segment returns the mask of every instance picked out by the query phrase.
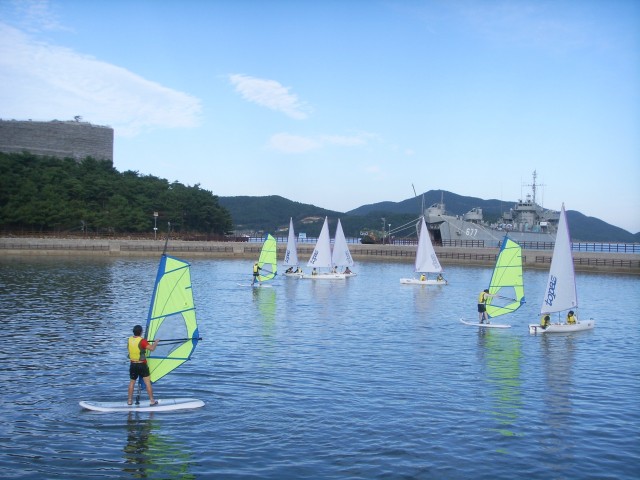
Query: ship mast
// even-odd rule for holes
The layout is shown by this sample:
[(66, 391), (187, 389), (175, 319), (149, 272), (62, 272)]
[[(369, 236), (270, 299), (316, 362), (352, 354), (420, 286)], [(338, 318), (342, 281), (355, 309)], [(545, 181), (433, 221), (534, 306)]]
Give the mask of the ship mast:
[(533, 177), (533, 183), (531, 184), (527, 184), (524, 186), (528, 186), (532, 187), (533, 199), (532, 197), (533, 203), (537, 205), (536, 200), (536, 188), (545, 186), (546, 185), (536, 183), (537, 173), (535, 169), (532, 175)]

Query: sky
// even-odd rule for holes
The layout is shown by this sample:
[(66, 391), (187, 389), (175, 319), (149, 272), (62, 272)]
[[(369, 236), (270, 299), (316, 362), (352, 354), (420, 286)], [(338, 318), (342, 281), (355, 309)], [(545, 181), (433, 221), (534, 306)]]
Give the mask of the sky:
[(219, 196), (279, 196), (339, 212), (382, 201), (401, 201), (427, 191), (440, 189), (466, 196), (515, 202), (529, 194), (533, 171), (537, 171), (537, 201), (546, 208), (576, 210), (634, 233), (640, 232), (640, 4), (637, 0), (467, 0), (324, 0), (320, 1), (266, 0), (0, 0), (0, 118), (7, 120), (81, 120), (114, 128), (114, 167), (206, 189)]

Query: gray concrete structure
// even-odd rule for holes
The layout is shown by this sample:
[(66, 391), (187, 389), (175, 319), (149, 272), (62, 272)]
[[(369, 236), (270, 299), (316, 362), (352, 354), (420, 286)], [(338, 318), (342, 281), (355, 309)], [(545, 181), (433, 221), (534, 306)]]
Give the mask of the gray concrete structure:
[(113, 163), (113, 151), (114, 131), (110, 127), (94, 125), (86, 122), (79, 121), (60, 121), (56, 120), (47, 122), (35, 121), (0, 120), (0, 151), (6, 153), (20, 153), (26, 151), (39, 156), (47, 156), (80, 160), (90, 156), (97, 160), (106, 160)]

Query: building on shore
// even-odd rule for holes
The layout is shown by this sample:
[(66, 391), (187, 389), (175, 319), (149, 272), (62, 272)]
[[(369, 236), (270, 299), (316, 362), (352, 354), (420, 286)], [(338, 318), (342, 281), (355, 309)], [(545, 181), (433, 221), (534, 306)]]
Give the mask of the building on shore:
[(97, 160), (105, 160), (113, 163), (114, 130), (110, 127), (96, 125), (81, 121), (79, 116), (73, 121), (36, 121), (0, 120), (0, 152), (7, 153), (21, 153), (25, 151), (38, 156), (47, 156), (59, 158), (72, 158), (79, 161), (89, 156)]

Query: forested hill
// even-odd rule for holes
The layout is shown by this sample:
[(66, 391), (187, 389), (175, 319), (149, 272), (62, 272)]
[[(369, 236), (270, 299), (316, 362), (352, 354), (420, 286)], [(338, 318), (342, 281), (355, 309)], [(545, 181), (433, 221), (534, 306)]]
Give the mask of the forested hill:
[[(219, 197), (219, 202), (231, 212), (235, 228), (253, 234), (285, 232), (292, 216), (296, 233), (303, 232), (310, 236), (317, 236), (325, 216), (329, 217), (330, 226), (333, 228), (339, 217), (346, 235), (352, 237), (359, 237), (363, 231), (381, 231), (383, 219), (386, 225), (391, 224), (393, 230), (402, 225), (408, 224), (406, 236), (415, 235), (414, 221), (419, 217), (423, 204), (422, 196), (398, 202), (383, 202), (362, 206), (345, 213), (330, 211), (314, 205), (300, 203), (277, 196), (254, 197), (243, 196), (239, 197)], [(577, 211), (568, 210), (567, 215), (574, 241), (640, 243), (640, 233), (633, 234), (596, 218), (586, 216)], [(496, 200), (485, 200), (474, 197), (465, 197), (449, 192), (444, 192), (447, 212), (462, 215), (474, 207), (481, 207), (486, 219), (496, 218), (507, 208), (516, 203)], [(429, 191), (424, 194), (424, 207), (440, 201), (442, 197), (442, 191)]]
[(88, 233), (152, 233), (156, 219), (159, 232), (165, 232), (169, 221), (174, 232), (222, 235), (233, 231), (232, 219), (228, 211), (218, 203), (218, 197), (196, 185), (189, 186), (152, 176), (142, 176), (132, 171), (118, 172), (108, 161), (99, 161), (89, 158), (81, 161), (35, 156), (28, 153), (16, 154), (0, 154), (0, 231), (7, 233), (35, 232), (66, 233), (81, 231)]

